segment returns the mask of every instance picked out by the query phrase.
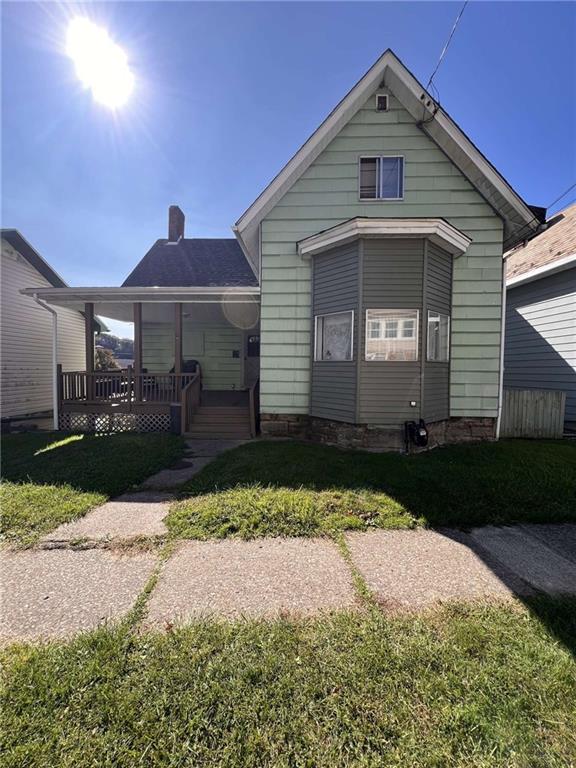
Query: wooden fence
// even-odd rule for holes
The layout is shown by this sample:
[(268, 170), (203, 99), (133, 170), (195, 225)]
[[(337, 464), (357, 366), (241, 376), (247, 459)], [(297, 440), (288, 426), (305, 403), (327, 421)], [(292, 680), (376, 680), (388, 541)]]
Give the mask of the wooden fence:
[(528, 438), (561, 438), (563, 434), (566, 393), (559, 391), (537, 390), (522, 390), (505, 388), (503, 405), (501, 429), (500, 433), (502, 437)]

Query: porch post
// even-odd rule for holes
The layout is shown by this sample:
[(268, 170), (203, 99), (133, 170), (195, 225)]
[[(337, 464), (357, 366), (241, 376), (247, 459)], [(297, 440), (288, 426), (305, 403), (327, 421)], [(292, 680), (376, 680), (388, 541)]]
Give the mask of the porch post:
[(94, 400), (94, 379), (93, 375), (94, 371), (95, 344), (94, 331), (94, 303), (85, 303), (85, 343), (86, 365), (87, 378), (86, 385), (86, 399), (90, 401)]
[(134, 326), (134, 363), (135, 385), (135, 398), (136, 402), (140, 402), (142, 398), (142, 304), (138, 302), (133, 304)]
[(182, 374), (182, 303), (175, 303), (175, 334), (174, 338), (175, 350), (175, 359), (174, 370), (175, 374)]

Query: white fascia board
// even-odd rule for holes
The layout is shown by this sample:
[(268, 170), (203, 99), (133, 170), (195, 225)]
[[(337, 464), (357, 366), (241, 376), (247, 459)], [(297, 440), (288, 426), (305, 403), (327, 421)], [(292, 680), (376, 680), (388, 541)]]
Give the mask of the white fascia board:
[(217, 286), (165, 287), (147, 286), (145, 287), (105, 287), (53, 288), (26, 288), (19, 292), (25, 295), (35, 295), (49, 302), (54, 300), (59, 303), (90, 302), (100, 303), (108, 301), (121, 302), (193, 302), (195, 296), (215, 296), (238, 297), (245, 296), (256, 297), (260, 295), (260, 288), (256, 286)]
[(469, 237), (442, 219), (353, 219), (323, 232), (311, 236), (302, 240), (298, 244), (298, 252), (301, 257), (308, 258), (359, 238), (426, 238), (454, 256), (458, 256), (464, 253), (472, 241)]
[[(421, 127), (471, 182), (480, 193), (507, 223), (506, 232), (508, 241), (521, 230), (525, 238), (528, 229), (537, 230), (539, 223), (531, 210), (447, 114), (436, 103), (428, 93), (391, 50), (387, 50), (343, 99), (240, 218), (236, 223), (236, 229), (244, 238), (246, 244), (255, 242), (250, 234), (351, 118), (373, 91), (377, 90), (382, 81), (419, 123), (429, 120)], [(436, 112), (425, 106), (429, 99)]]
[(576, 253), (571, 255), (521, 274), (506, 281), (506, 288), (512, 288), (523, 284), (528, 283), (549, 275), (566, 270), (576, 265)]

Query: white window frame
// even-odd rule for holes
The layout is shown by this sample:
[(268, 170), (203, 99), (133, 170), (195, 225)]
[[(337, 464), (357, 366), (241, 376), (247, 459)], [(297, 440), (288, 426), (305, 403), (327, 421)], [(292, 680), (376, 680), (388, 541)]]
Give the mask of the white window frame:
[[(428, 309), (427, 311), (426, 324), (426, 362), (444, 364), (449, 363), (450, 359), (451, 333), (451, 315), (441, 312)], [(447, 317), (447, 332), (446, 359), (439, 360), (430, 358), (429, 341), (429, 325), (431, 316)]]
[[(420, 358), (419, 353), (419, 340), (420, 310), (416, 308), (399, 308), (377, 307), (370, 307), (365, 310), (364, 362), (395, 363), (406, 363), (419, 362)], [(369, 319), (368, 312), (406, 312), (415, 313), (415, 318), (399, 318), (398, 330), (402, 329), (402, 335), (398, 335), (392, 338), (385, 336), (385, 327), (386, 315), (382, 318), (378, 318), (381, 323), (382, 333), (379, 339), (384, 340), (388, 339), (393, 340), (402, 339), (406, 338), (415, 341), (416, 357), (412, 360), (375, 360), (369, 357), (367, 353), (367, 342), (377, 340), (369, 336), (369, 322), (375, 322), (373, 318)], [(403, 321), (406, 319), (414, 320), (414, 336), (405, 337), (403, 334)]]
[[(358, 200), (362, 202), (366, 202), (370, 203), (388, 201), (403, 201), (405, 189), (405, 155), (392, 155), (380, 154), (378, 155), (361, 155), (358, 159)], [(386, 197), (378, 196), (374, 198), (361, 197), (361, 164), (362, 160), (376, 160), (380, 161), (381, 158), (387, 159), (389, 158), (401, 160), (401, 173), (398, 180), (401, 185), (402, 192), (401, 196), (395, 197)], [(382, 193), (382, 165), (378, 161), (378, 193)]]
[[(390, 101), (389, 94), (383, 93), (377, 93), (375, 96), (375, 108), (377, 112), (385, 112), (389, 111), (389, 105)], [(378, 108), (378, 100), (381, 98), (385, 98), (386, 102), (386, 107), (382, 110)]]
[[(333, 312), (318, 314), (314, 316), (314, 362), (323, 363), (339, 363), (352, 362), (354, 359), (354, 325), (355, 315), (354, 310), (340, 310)], [(351, 334), (350, 357), (349, 359), (341, 360), (327, 360), (318, 356), (318, 347), (319, 335), (318, 331), (319, 325), (319, 321), (324, 318), (337, 315), (346, 315), (344, 314), (350, 315), (351, 321)]]

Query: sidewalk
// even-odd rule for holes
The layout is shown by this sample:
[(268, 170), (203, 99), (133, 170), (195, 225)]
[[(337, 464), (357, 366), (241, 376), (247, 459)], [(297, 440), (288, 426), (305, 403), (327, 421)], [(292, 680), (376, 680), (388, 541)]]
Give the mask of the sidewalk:
[[(415, 610), (446, 600), (510, 599), (538, 593), (576, 595), (576, 524), (477, 528), (467, 533), (455, 530), (377, 530), (367, 533), (350, 533), (345, 536), (350, 563), (330, 538), (234, 540), (181, 542), (165, 561), (161, 561), (159, 551), (141, 552), (100, 547), (77, 549), (67, 546), (18, 552), (2, 551), (0, 559), (1, 610), (0, 637), (3, 642), (69, 636), (121, 618), (132, 608), (156, 568), (160, 575), (151, 594), (143, 627), (163, 628), (199, 617), (215, 616), (229, 618), (309, 615), (328, 610), (361, 608), (362, 603), (354, 585), (353, 570), (358, 572), (384, 611)], [(152, 505), (167, 503), (153, 500)]]

